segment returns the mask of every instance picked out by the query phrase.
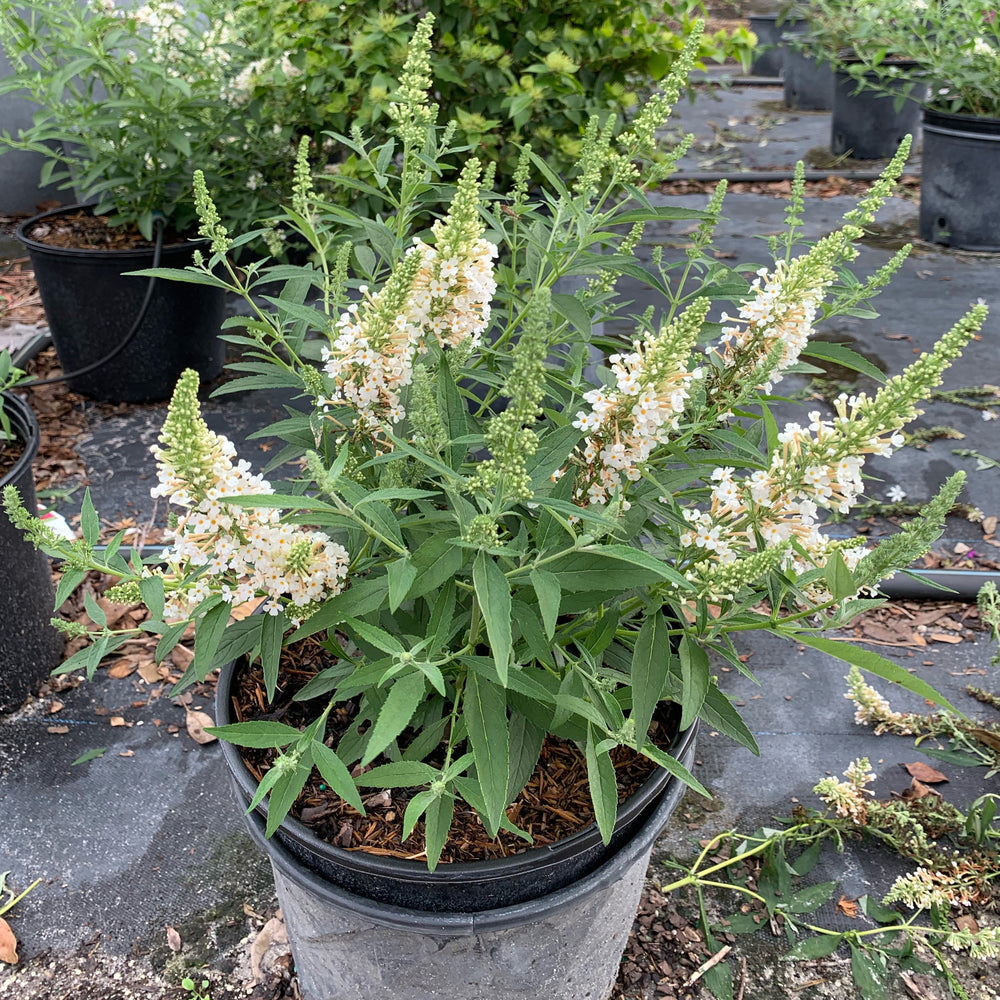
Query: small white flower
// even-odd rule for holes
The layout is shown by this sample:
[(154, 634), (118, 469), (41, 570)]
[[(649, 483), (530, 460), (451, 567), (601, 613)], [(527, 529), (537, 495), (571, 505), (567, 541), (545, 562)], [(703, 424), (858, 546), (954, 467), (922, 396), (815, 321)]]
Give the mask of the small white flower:
[(984, 421), (992, 421), (997, 420), (1000, 415), (994, 410), (983, 410), (981, 415)]
[(900, 503), (908, 494), (896, 483), (885, 492), (888, 500), (894, 503)]

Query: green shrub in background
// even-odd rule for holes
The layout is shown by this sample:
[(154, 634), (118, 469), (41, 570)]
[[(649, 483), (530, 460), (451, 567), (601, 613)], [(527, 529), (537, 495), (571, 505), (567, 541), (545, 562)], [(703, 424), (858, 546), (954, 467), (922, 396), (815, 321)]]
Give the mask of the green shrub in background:
[[(705, 13), (702, 0), (428, 0), (384, 0), (376, 6), (368, 0), (240, 0), (240, 14), (246, 34), (269, 40), (269, 56), (251, 66), (242, 79), (244, 100), (260, 121), (286, 133), (290, 141), (307, 133), (332, 160), (340, 157), (334, 143), (320, 135), (326, 130), (345, 133), (349, 122), (379, 139), (385, 131), (387, 96), (396, 90), (415, 13), (433, 12), (437, 21), (431, 67), (441, 119), (457, 121), (456, 143), (473, 146), (477, 155), (497, 161), (505, 175), (513, 174), (518, 144), (529, 140), (555, 171), (567, 172), (574, 161), (590, 114), (628, 116), (648, 90), (669, 72), (695, 19)], [(698, 60), (748, 59), (754, 39), (745, 29), (702, 37)], [(359, 168), (350, 158), (333, 168), (349, 174)]]

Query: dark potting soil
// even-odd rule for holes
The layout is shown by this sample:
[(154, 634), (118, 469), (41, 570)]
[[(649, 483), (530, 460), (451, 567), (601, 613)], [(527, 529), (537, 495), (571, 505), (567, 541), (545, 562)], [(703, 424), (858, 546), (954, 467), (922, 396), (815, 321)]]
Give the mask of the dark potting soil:
[[(532, 835), (533, 844), (503, 830), (491, 840), (475, 812), (458, 799), (450, 834), (441, 856), (441, 862), (468, 862), (508, 856), (564, 839), (594, 822), (585, 755), (570, 741), (546, 735), (537, 766), (524, 789), (507, 809), (508, 819)], [(339, 847), (407, 859), (424, 857), (424, 829), (421, 821), (408, 839), (402, 840), (403, 822), (406, 805), (419, 789), (395, 789), (376, 792), (364, 799), (366, 815), (362, 816), (322, 783), (315, 769), (290, 813), (325, 841)], [(306, 640), (295, 647), (295, 661), (282, 663), (282, 680), (287, 682), (271, 705), (267, 701), (262, 673), (258, 664), (239, 675), (233, 700), (237, 721), (275, 720), (304, 730), (326, 706), (325, 696), (303, 702), (292, 701), (294, 694), (321, 670), (330, 666), (330, 655), (317, 640)], [(647, 758), (623, 746), (611, 751), (617, 777), (619, 802), (632, 795), (657, 766)], [(325, 742), (333, 747), (349, 728), (358, 708), (354, 700), (335, 706), (328, 719)], [(276, 755), (273, 750), (241, 749), (242, 757), (258, 783), (269, 769)], [(677, 731), (677, 717), (669, 712), (667, 718), (652, 723), (649, 737), (661, 748), (667, 748)], [(398, 743), (403, 749), (412, 733), (403, 733)], [(371, 766), (388, 762), (388, 758), (378, 757)]]
[[(9, 441), (4, 440), (0, 436), (0, 481), (3, 481), (11, 472), (23, 453), (23, 445), (19, 440)], [(2, 435), (2, 429), (0, 429), (0, 435)]]
[[(32, 239), (48, 246), (79, 249), (112, 250), (110, 251), (152, 249), (155, 245), (148, 240), (133, 226), (110, 226), (107, 216), (95, 215), (83, 208), (75, 212), (41, 219), (27, 230), (27, 235)], [(184, 237), (169, 229), (164, 237), (164, 246), (186, 242)]]

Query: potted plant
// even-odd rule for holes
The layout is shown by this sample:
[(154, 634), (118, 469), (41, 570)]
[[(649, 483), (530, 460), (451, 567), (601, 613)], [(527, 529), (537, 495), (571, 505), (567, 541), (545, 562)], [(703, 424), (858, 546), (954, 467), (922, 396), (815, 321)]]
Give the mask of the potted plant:
[[(295, 463), (288, 483), (275, 489), (201, 420), (194, 372), (180, 378), (157, 449), (158, 494), (175, 504), (170, 548), (159, 568), (126, 563), (113, 539), (107, 560), (93, 553), (94, 510), (84, 509), (84, 539), (67, 546), (5, 490), (5, 509), (39, 547), (71, 556), (76, 574), (97, 566), (119, 579), (109, 599), (146, 602), (163, 657), (194, 620), (195, 653), (181, 686), (219, 666), (218, 728), (251, 829), (270, 854), (305, 997), (606, 997), (616, 974), (653, 841), (685, 785), (706, 794), (687, 766), (698, 718), (755, 751), (754, 738), (712, 674), (711, 655), (745, 671), (731, 638), (757, 628), (818, 647), (929, 696), (931, 689), (881, 657), (818, 636), (872, 602), (860, 596), (932, 544), (961, 484), (951, 479), (917, 522), (870, 552), (861, 539), (830, 539), (819, 527), (820, 509), (848, 511), (861, 490), (865, 456), (889, 454), (903, 442), (900, 430), (985, 318), (978, 304), (934, 348), (873, 395), (838, 399), (834, 416), (776, 426), (770, 390), (815, 351), (806, 339), (817, 317), (859, 308), (892, 268), (865, 282), (836, 280), (907, 156), (905, 147), (841, 228), (798, 256), (793, 253), (804, 174), (799, 168), (784, 249), (750, 282), (707, 254), (725, 185), (700, 213), (654, 205), (644, 188), (665, 166), (639, 171), (694, 59), (695, 34), (665, 88), (618, 139), (594, 118), (586, 134), (579, 179), (569, 188), (526, 146), (503, 199), (473, 157), (456, 172), (427, 96), (431, 18), (419, 24), (391, 111), (395, 135), (373, 150), (359, 134), (338, 138), (384, 175), (394, 210), (386, 219), (363, 219), (315, 197), (303, 143), (287, 219), (314, 249), (310, 265), (230, 264), (231, 239), (199, 174), (194, 181), (202, 233), (212, 253), (171, 278), (217, 284), (243, 297), (254, 311), (236, 338), (251, 358), (234, 366), (246, 388), (284, 386), (301, 394), (302, 409), (266, 430), (287, 442), (274, 464)], [(664, 315), (637, 317), (632, 343), (592, 336), (593, 322), (617, 307), (616, 279), (635, 275), (663, 293)], [(674, 271), (657, 254), (647, 268), (633, 254), (646, 222), (697, 219), (690, 257)], [(62, 667), (92, 669), (129, 635), (104, 627), (98, 611), (91, 642)], [(712, 297), (739, 302), (739, 316), (708, 323)], [(411, 229), (447, 191), (449, 207), (428, 230)], [(287, 282), (268, 312), (254, 290), (279, 278)], [(590, 278), (574, 296), (553, 291), (563, 275)], [(545, 178), (536, 194), (528, 188), (532, 168)], [(256, 601), (258, 614), (230, 615)]]
[(920, 236), (926, 240), (968, 250), (995, 251), (1000, 249), (1000, 195), (995, 184), (983, 183), (1000, 171), (1000, 15), (994, 7), (969, 0), (929, 0), (925, 3), (901, 4), (887, 25), (886, 41), (893, 52), (919, 66), (930, 87), (923, 109), (923, 138), (920, 211)]
[[(66, 372), (89, 368), (128, 340), (114, 359), (71, 380), (71, 388), (98, 398), (138, 402), (167, 397), (181, 370), (193, 366), (207, 379), (220, 373), (223, 350), (217, 336), (222, 320), (222, 298), (215, 289), (154, 287), (122, 274), (152, 265), (155, 246), (162, 245), (162, 263), (180, 267), (191, 261), (190, 237), (195, 221), (189, 181), (193, 163), (199, 163), (229, 196), (222, 206), (243, 222), (254, 218), (255, 200), (244, 184), (258, 140), (252, 120), (237, 113), (228, 97), (228, 83), (252, 52), (237, 44), (223, 3), (195, 0), (182, 5), (162, 0), (122, 8), (111, 2), (81, 5), (74, 0), (5, 1), (0, 6), (0, 43), (14, 71), (0, 82), (0, 94), (24, 96), (37, 104), (32, 126), (0, 136), (4, 148), (36, 151), (45, 157), (40, 182), (73, 190), (78, 205), (27, 220), (17, 232), (29, 251), (56, 349)], [(130, 332), (134, 320), (142, 316), (140, 329)]]
[[(54, 594), (48, 558), (32, 547), (4, 513), (0, 511), (0, 558), (5, 568), (4, 584), (0, 593), (0, 713), (16, 710), (59, 662), (64, 644), (49, 623), (54, 605)], [(32, 463), (38, 449), (40, 437), (39, 425), (29, 406), (11, 391), (23, 377), (23, 372), (14, 366), (9, 352), (3, 349), (0, 353), (0, 487), (16, 489), (29, 510), (35, 511), (36, 502)]]
[(847, 155), (857, 159), (878, 159), (892, 156), (905, 136), (917, 134), (920, 118), (920, 102), (926, 89), (919, 64), (898, 51), (893, 44), (897, 20), (904, 11), (913, 11), (918, 6), (907, 0), (812, 0), (800, 10), (805, 23), (787, 38), (793, 48), (830, 64), (833, 70), (831, 150), (836, 156)]

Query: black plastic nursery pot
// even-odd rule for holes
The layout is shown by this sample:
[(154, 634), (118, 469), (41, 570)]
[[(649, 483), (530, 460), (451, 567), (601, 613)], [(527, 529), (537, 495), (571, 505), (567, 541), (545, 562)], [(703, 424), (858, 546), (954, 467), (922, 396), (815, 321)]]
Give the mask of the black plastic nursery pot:
[[(4, 509), (0, 506), (0, 563), (3, 567), (3, 581), (0, 585), (0, 713), (16, 710), (59, 662), (63, 648), (62, 638), (48, 622), (53, 614), (54, 591), (47, 557), (36, 550), (10, 521)], [(32, 468), (32, 462), (38, 450), (40, 434), (36, 418), (26, 403), (10, 393), (2, 393), (0, 403), (9, 418), (12, 430), (23, 449), (19, 459), (7, 475), (0, 479), (0, 490), (9, 485), (16, 487), (27, 509), (33, 512), (37, 505)]]
[[(557, 844), (492, 861), (440, 865), (432, 874), (423, 862), (342, 850), (324, 842), (295, 820), (287, 818), (271, 840), (264, 839), (265, 808), (247, 814), (249, 833), (270, 858), (304, 1000), (480, 1000), (488, 995), (518, 1000), (604, 1000), (610, 995), (642, 890), (653, 844), (684, 794), (684, 784), (660, 771), (620, 808), (620, 824), (608, 849), (603, 846), (594, 826)], [(222, 744), (239, 802), (245, 807), (255, 785), (234, 745)], [(230, 663), (219, 678), (216, 709), (219, 725), (233, 722), (231, 693), (238, 665)], [(687, 767), (693, 762), (696, 726), (678, 735), (669, 751)]]
[[(28, 251), (56, 351), (64, 372), (77, 372), (111, 354), (124, 341), (141, 309), (150, 280), (127, 273), (153, 266), (153, 249), (111, 250), (48, 246), (29, 235), (37, 223), (79, 211), (87, 206), (75, 206), (44, 213), (22, 223), (16, 233)], [(224, 344), (218, 337), (224, 317), (224, 292), (212, 287), (157, 279), (143, 322), (123, 351), (97, 369), (68, 380), (71, 390), (101, 401), (139, 403), (168, 399), (183, 369), (193, 367), (206, 382), (220, 375), (224, 359)], [(160, 265), (179, 269), (192, 263), (193, 245), (186, 243), (163, 246)]]
[(805, 34), (809, 29), (808, 21), (792, 19), (784, 26), (782, 36), (786, 41), (783, 68), (784, 102), (787, 107), (794, 110), (829, 111), (833, 105), (834, 75), (831, 65), (827, 62), (820, 62), (807, 51), (801, 50), (787, 42), (794, 41), (795, 36)]
[(925, 107), (923, 111), (923, 138), (919, 224), (921, 237), (925, 240), (965, 250), (993, 252), (1000, 251), (1000, 119), (944, 112)]
[[(589, 873), (627, 842), (655, 811), (660, 800), (677, 780), (659, 767), (621, 807), (610, 844), (605, 846), (595, 823), (567, 839), (502, 859), (443, 865), (430, 874), (424, 861), (411, 861), (340, 848), (326, 842), (293, 817), (287, 817), (273, 838), (308, 871), (350, 892), (372, 900), (429, 912), (474, 912), (522, 903), (540, 894), (552, 892)], [(222, 668), (217, 689), (216, 718), (219, 726), (238, 721), (233, 714), (232, 692), (244, 662), (236, 660)], [(244, 764), (238, 747), (223, 742), (223, 752), (232, 775), (237, 798), (246, 807), (258, 785)], [(666, 751), (686, 764), (693, 758), (695, 734), (693, 727), (677, 734)], [(257, 806), (257, 814), (267, 818), (267, 801)]]
[(752, 75), (762, 77), (781, 77), (786, 53), (781, 46), (781, 31), (778, 25), (780, 14), (776, 13), (750, 13), (749, 18), (749, 27), (757, 38), (757, 45), (750, 69)]
[[(834, 155), (844, 155), (863, 160), (888, 158), (893, 156), (906, 135), (913, 135), (915, 149), (920, 123), (920, 103), (926, 91), (925, 85), (915, 85), (901, 107), (897, 108), (894, 95), (867, 89), (858, 91), (856, 81), (846, 71), (838, 70), (834, 74), (834, 85), (831, 126), (831, 150)], [(910, 85), (908, 80), (900, 79), (896, 88), (898, 93), (904, 93)]]

